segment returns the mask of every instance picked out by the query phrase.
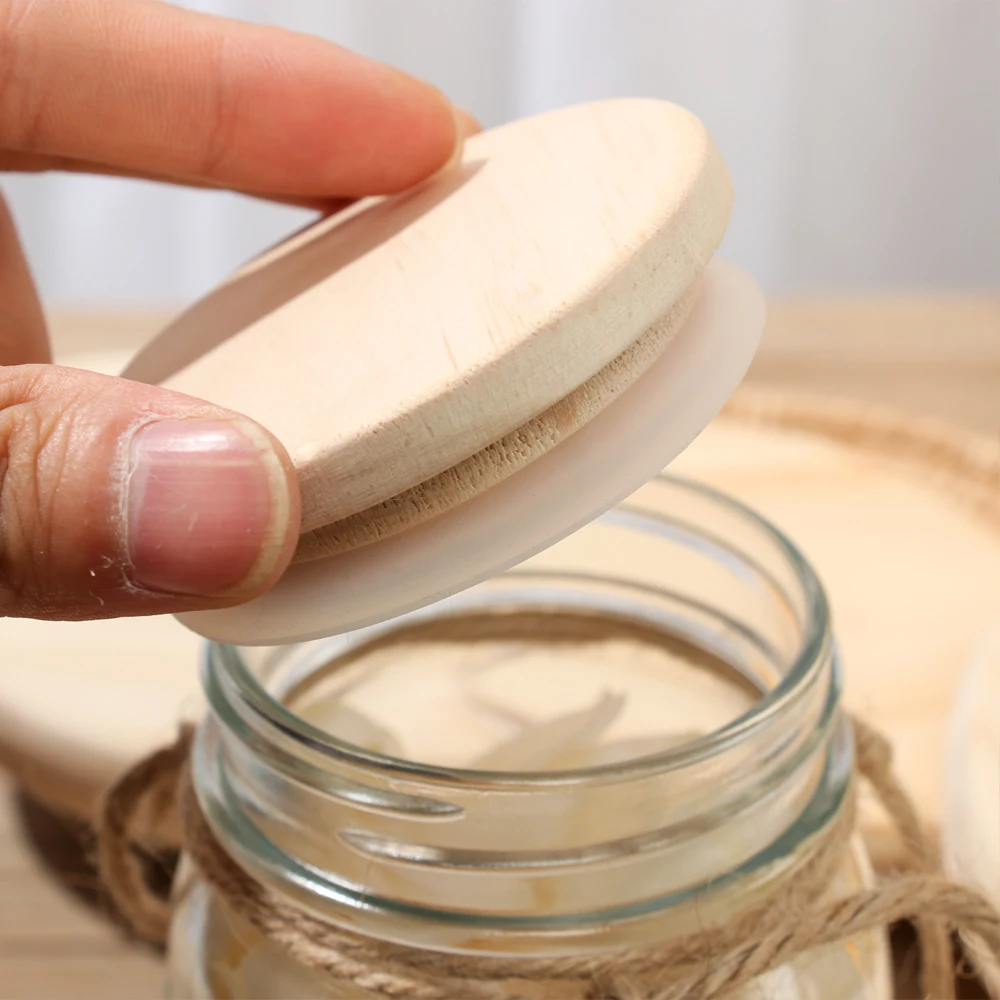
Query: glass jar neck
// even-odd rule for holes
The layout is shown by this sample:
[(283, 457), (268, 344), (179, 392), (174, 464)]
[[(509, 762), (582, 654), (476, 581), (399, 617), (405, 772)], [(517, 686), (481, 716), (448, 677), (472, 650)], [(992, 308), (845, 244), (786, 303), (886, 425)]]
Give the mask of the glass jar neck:
[[(252, 676), (240, 651), (224, 646), (207, 646), (203, 673), (213, 713), (198, 735), (194, 775), (202, 807), (222, 843), (253, 876), (320, 915), (381, 938), (447, 949), (553, 953), (655, 940), (689, 929), (693, 912), (702, 927), (724, 919), (794, 871), (840, 808), (851, 770), (850, 738), (838, 712), (839, 678), (821, 594), (812, 575), (781, 536), (747, 512), (738, 511), (781, 552), (788, 548), (789, 577), (769, 590), (769, 599), (785, 602), (798, 635), (776, 669), (785, 675), (742, 716), (714, 733), (649, 757), (574, 771), (501, 773), (432, 766), (359, 749), (302, 724), (281, 703), (281, 695), (321, 666), (377, 642), (392, 642), (421, 630), (502, 633), (546, 614), (650, 642), (695, 644), (704, 652), (719, 636), (692, 619), (686, 632), (661, 606), (619, 596), (595, 608), (592, 598), (516, 572), (488, 591), (467, 594), (392, 623), (297, 649), (290, 669), (288, 649), (260, 655)], [(689, 511), (684, 528), (704, 540), (708, 532)], [(749, 551), (714, 534), (711, 539), (728, 553)], [(758, 557), (728, 567), (741, 579)], [(705, 492), (706, 503), (726, 502)]]

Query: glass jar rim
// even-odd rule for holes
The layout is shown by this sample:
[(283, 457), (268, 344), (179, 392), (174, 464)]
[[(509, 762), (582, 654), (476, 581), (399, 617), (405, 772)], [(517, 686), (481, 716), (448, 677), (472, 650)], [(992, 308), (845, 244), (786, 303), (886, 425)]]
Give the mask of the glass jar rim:
[[(711, 733), (675, 747), (624, 761), (567, 770), (535, 771), (484, 770), (428, 764), (363, 749), (307, 722), (270, 694), (246, 664), (237, 646), (209, 641), (203, 647), (202, 667), (204, 687), (214, 703), (213, 692), (219, 690), (215, 671), (221, 668), (232, 691), (257, 719), (315, 754), (378, 772), (439, 783), (473, 783), (485, 789), (553, 787), (600, 780), (625, 780), (651, 771), (664, 772), (685, 767), (722, 753), (781, 713), (820, 666), (831, 626), (827, 596), (809, 561), (781, 529), (746, 504), (714, 488), (685, 477), (663, 473), (649, 482), (663, 481), (718, 504), (750, 523), (776, 547), (791, 569), (805, 603), (801, 644), (790, 666), (775, 686), (761, 695), (746, 711)], [(657, 515), (643, 514), (654, 522)]]

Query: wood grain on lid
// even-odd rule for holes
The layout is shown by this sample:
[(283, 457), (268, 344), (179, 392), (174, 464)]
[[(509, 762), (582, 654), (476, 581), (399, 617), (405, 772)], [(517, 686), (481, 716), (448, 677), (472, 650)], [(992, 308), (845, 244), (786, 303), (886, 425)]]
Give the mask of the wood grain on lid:
[(472, 138), (459, 168), (399, 197), (366, 200), (337, 217), (321, 222), (256, 260), (170, 326), (126, 371), (128, 376), (169, 386), (245, 413), (268, 427), (288, 448), (301, 474), (306, 532), (386, 501), (476, 454), (563, 399), (612, 361), (674, 305), (711, 257), (725, 230), (732, 198), (725, 167), (701, 123), (687, 111), (665, 102), (627, 99), (574, 107), (511, 124)]
[(429, 520), (492, 487), (558, 445), (606, 407), (639, 378), (664, 351), (691, 311), (698, 283), (693, 284), (662, 319), (626, 348), (619, 356), (566, 397), (498, 441), (433, 477), (375, 506), (301, 535), (293, 561), (309, 561), (367, 545)]

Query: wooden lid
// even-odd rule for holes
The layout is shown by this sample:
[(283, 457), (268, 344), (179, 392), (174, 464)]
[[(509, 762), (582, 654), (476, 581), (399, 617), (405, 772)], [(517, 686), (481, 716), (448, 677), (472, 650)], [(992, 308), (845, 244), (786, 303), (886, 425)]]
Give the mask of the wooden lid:
[(259, 420), (287, 446), (299, 473), (303, 495), (303, 530), (309, 532), (388, 500), (469, 458), (559, 402), (615, 360), (680, 302), (718, 246), (728, 222), (732, 192), (722, 160), (701, 123), (686, 110), (659, 100), (618, 100), (567, 108), (473, 136), (458, 167), (398, 197), (369, 199), (309, 228), (254, 261), (178, 319), (131, 363), (124, 374), (210, 400)]
[(669, 346), (631, 387), (559, 445), (485, 491), (427, 521), (362, 547), (292, 566), (272, 590), (241, 606), (184, 614), (180, 620), (197, 632), (216, 641), (247, 645), (282, 644), (336, 634), (385, 620), (430, 604), (488, 578), (552, 544), (613, 506), (655, 475), (708, 424), (740, 382), (753, 357), (764, 322), (763, 298), (753, 281), (735, 267), (715, 259), (705, 271), (691, 315)]
[[(368, 199), (309, 228), (253, 262), (177, 320), (133, 361), (124, 374), (211, 400), (259, 420), (287, 446), (299, 474), (303, 499), (303, 533), (293, 567), (270, 593), (242, 608), (184, 616), (185, 623), (210, 638), (237, 643), (289, 642), (344, 631), (425, 605), (517, 562), (615, 504), (679, 452), (719, 409), (747, 369), (762, 328), (762, 302), (751, 282), (720, 263), (710, 279), (699, 280), (725, 232), (732, 198), (728, 175), (703, 125), (688, 112), (664, 101), (623, 100), (566, 108), (474, 136), (458, 165), (404, 195)], [(725, 317), (713, 331), (706, 328), (706, 316)], [(612, 433), (606, 413), (620, 423)]]

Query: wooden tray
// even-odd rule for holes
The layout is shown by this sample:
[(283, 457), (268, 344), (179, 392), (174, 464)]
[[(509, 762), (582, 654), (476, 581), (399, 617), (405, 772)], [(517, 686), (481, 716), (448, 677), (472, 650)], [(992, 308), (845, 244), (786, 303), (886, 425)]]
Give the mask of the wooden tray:
[[(940, 425), (869, 406), (743, 388), (720, 417), (670, 468), (673, 472), (691, 476), (736, 496), (772, 520), (796, 542), (817, 570), (828, 592), (845, 668), (847, 707), (885, 731), (895, 746), (898, 769), (926, 821), (939, 830), (944, 799), (947, 728), (964, 667), (991, 627), (1000, 621), (1000, 450), (995, 442)], [(899, 855), (882, 816), (869, 805), (863, 815), (865, 833), (877, 866), (889, 866)]]

